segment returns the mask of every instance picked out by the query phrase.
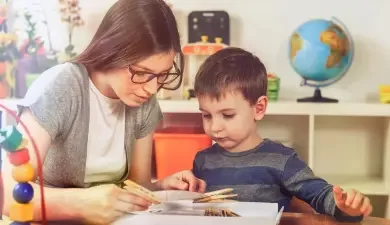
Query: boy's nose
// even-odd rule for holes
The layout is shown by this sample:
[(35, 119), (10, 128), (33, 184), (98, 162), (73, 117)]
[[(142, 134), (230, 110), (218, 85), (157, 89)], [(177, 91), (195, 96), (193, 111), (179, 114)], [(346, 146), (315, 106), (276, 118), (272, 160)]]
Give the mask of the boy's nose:
[(223, 129), (223, 126), (221, 122), (217, 121), (213, 121), (211, 125), (211, 130), (214, 134), (217, 133)]

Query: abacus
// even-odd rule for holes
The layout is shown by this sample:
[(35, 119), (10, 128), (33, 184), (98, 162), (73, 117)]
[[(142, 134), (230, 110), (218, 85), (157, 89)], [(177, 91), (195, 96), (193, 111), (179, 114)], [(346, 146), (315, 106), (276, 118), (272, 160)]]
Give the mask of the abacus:
[[(26, 126), (20, 119), (14, 111), (0, 104), (0, 108), (4, 109), (6, 113), (7, 113), (14, 117), (17, 122), (25, 131), (29, 139), (25, 138), (16, 126), (8, 126), (0, 130), (0, 147), (7, 152), (7, 158), (12, 166), (12, 178), (17, 182), (13, 190), (13, 201), (11, 204), (9, 211), (9, 216), (12, 222), (10, 225), (29, 225), (33, 219), (34, 208), (33, 205), (32, 200), (34, 196), (34, 190), (32, 186), (29, 182), (34, 182), (36, 178), (33, 165), (30, 162), (30, 157), (28, 147), (27, 149), (28, 140), (30, 140), (34, 150), (37, 160), (41, 199), (42, 219), (41, 224), (46, 225), (46, 214), (43, 188), (42, 169), (42, 164), (40, 159), (40, 155), (35, 142)], [(0, 217), (3, 212), (3, 204), (4, 194), (3, 181), (0, 172), (0, 189), (1, 193), (0, 200)]]

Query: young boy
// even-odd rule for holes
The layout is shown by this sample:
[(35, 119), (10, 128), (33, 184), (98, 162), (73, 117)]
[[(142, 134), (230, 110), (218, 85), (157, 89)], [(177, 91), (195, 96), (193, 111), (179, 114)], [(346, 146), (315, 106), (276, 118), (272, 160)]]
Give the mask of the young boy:
[(217, 143), (212, 146), (198, 153), (195, 158), (193, 168), (193, 174), (207, 183), (207, 192), (229, 187), (233, 188), (238, 196), (236, 200), (241, 201), (270, 202), (277, 202), (280, 209), (283, 205), (286, 210), (293, 196), (307, 202), (316, 212), (330, 215), (340, 221), (361, 221), (363, 217), (369, 215), (372, 209), (369, 199), (359, 192), (352, 190), (344, 193), (340, 187), (330, 185), (324, 180), (315, 176), (310, 168), (300, 159), (295, 150), (268, 139), (264, 139), (258, 134), (256, 122), (263, 118), (267, 107), (267, 72), (262, 62), (254, 55), (242, 49), (230, 47), (219, 51), (208, 58), (200, 68), (195, 79), (195, 94), (198, 100), (203, 119), (203, 126), (206, 133)]

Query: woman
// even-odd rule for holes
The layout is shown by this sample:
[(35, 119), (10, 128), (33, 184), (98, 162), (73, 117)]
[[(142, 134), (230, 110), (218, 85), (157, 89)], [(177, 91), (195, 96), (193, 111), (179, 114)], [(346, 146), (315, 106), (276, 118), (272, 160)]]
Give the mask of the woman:
[[(183, 171), (151, 184), (152, 133), (163, 116), (154, 94), (161, 88), (173, 90), (180, 86), (182, 78), (183, 58), (177, 26), (173, 13), (163, 0), (119, 0), (107, 12), (89, 46), (71, 62), (58, 65), (44, 72), (34, 83), (19, 106), (22, 121), (27, 125), (39, 148), (41, 159), (44, 163), (43, 167), (48, 220), (80, 219), (107, 224), (126, 213), (147, 208), (150, 203), (125, 191), (113, 183), (119, 184), (125, 180), (130, 179), (151, 189), (182, 189), (202, 192), (205, 188), (205, 183), (195, 178), (191, 172)], [(6, 164), (5, 172), (6, 196), (5, 211), (7, 212), (12, 199), (11, 194), (14, 183)], [(34, 184), (35, 189), (34, 204), (35, 209), (34, 220), (40, 220), (39, 188)], [(32, 165), (37, 168), (37, 160), (32, 156)], [(30, 155), (34, 155), (30, 144)]]

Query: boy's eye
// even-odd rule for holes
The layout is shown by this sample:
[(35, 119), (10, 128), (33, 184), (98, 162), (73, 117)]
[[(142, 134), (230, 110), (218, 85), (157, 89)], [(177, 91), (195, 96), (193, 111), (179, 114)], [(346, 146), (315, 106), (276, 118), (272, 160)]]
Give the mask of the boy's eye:
[(236, 115), (234, 114), (223, 114), (224, 118), (230, 119), (234, 117)]

